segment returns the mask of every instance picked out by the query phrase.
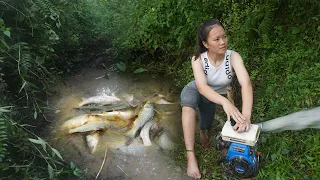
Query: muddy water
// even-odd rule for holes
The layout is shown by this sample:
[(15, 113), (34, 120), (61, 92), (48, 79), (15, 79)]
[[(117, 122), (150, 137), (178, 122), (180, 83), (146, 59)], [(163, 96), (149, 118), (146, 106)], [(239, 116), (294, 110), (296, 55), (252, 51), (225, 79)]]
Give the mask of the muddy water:
[[(185, 168), (181, 168), (175, 165), (173, 161), (165, 155), (166, 149), (161, 143), (160, 137), (155, 137), (152, 141), (152, 146), (148, 147), (144, 146), (140, 138), (136, 138), (129, 146), (125, 145), (126, 138), (123, 133), (108, 130), (99, 132), (100, 138), (96, 151), (92, 154), (85, 140), (86, 133), (80, 133), (68, 135), (61, 133), (59, 130), (60, 125), (67, 120), (85, 112), (74, 109), (83, 98), (105, 94), (110, 95), (114, 95), (121, 98), (128, 94), (132, 95), (141, 102), (146, 100), (151, 97), (156, 93), (164, 95), (166, 100), (178, 104), (180, 91), (177, 91), (170, 80), (162, 77), (157, 77), (147, 74), (119, 74), (114, 69), (105, 70), (101, 70), (86, 68), (66, 81), (64, 86), (57, 87), (57, 95), (53, 98), (51, 103), (56, 109), (50, 137), (52, 143), (63, 155), (67, 161), (72, 161), (79, 167), (86, 170), (86, 174), (89, 179), (95, 179), (99, 172), (98, 179), (137, 179), (141, 180), (148, 179), (189, 179), (186, 175)], [(179, 108), (173, 109), (161, 109), (161, 106), (156, 113), (156, 117), (166, 136), (175, 143), (181, 140), (181, 112)]]

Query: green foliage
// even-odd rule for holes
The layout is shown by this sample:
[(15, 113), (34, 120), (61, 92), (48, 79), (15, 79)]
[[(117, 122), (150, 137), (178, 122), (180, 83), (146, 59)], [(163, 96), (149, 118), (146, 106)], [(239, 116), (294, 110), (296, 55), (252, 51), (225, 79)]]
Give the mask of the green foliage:
[(95, 25), (90, 18), (95, 17), (94, 10), (95, 4), (86, 0), (80, 1), (72, 1), (32, 0), (23, 1), (13, 0), (0, 1), (0, 8), (2, 12), (0, 20), (0, 91), (1, 101), (5, 101), (3, 104), (15, 105), (16, 110), (5, 115), (1, 113), (5, 111), (5, 108), (0, 108), (0, 161), (1, 178), (6, 177), (16, 179), (36, 179), (47, 178), (54, 179), (72, 174), (80, 176), (82, 171), (74, 167), (72, 170), (68, 169), (60, 153), (46, 142), (25, 127), (31, 126), (40, 127), (39, 124), (44, 125), (45, 121), (44, 113), (48, 94), (53, 83), (57, 83), (58, 75), (65, 71), (71, 69), (73, 65), (82, 61), (77, 58), (63, 57), (65, 52), (76, 51), (80, 51), (89, 44), (88, 40), (100, 39), (104, 37), (96, 37), (97, 30)]
[(299, 2), (271, 1), (268, 3), (256, 3), (252, 2), (245, 5), (239, 2), (232, 5), (232, 14), (227, 14), (223, 16), (224, 21), (227, 25), (227, 30), (230, 35), (231, 47), (238, 51), (243, 57), (247, 68), (250, 74), (255, 91), (254, 120), (258, 121), (283, 115), (300, 109), (319, 105), (319, 82), (319, 76), (317, 72), (319, 71), (319, 66), (316, 60), (319, 55), (319, 36), (313, 36), (320, 31), (316, 29), (320, 26), (319, 19), (319, 2)]
[(218, 1), (187, 1), (183, 0), (177, 1), (163, 1), (141, 0), (139, 1), (131, 1), (123, 2), (124, 6), (119, 7), (117, 1), (108, 1), (107, 6), (111, 7), (107, 13), (109, 17), (108, 19), (111, 25), (109, 30), (116, 34), (110, 34), (114, 45), (122, 51), (119, 55), (123, 55), (123, 51), (128, 51), (132, 54), (128, 58), (136, 68), (141, 67), (145, 67), (152, 72), (163, 72), (167, 74), (175, 74), (175, 70), (179, 68), (181, 64), (189, 58), (194, 48), (196, 28), (202, 21), (210, 17), (220, 16), (222, 11), (216, 11), (211, 8), (220, 6)]
[(70, 162), (70, 168), (75, 176), (80, 177), (84, 175), (84, 171), (83, 171), (75, 166), (73, 162)]
[(122, 62), (120, 62), (116, 64), (118, 70), (122, 72), (124, 72), (126, 69), (126, 65)]
[[(293, 179), (317, 179), (320, 177), (318, 164), (320, 163), (319, 158), (320, 156), (319, 151), (319, 147), (315, 145), (319, 142), (320, 138), (320, 134), (315, 130), (304, 130), (306, 131), (294, 132), (286, 132), (281, 134), (282, 139), (280, 142), (277, 137), (280, 134), (274, 134), (262, 135), (267, 140), (261, 144), (261, 150), (263, 154), (264, 159), (264, 163), (262, 168), (259, 174), (259, 178), (268, 179), (274, 179), (286, 177), (290, 177)], [(269, 173), (272, 171), (273, 173)]]
[(67, 165), (59, 151), (54, 148), (44, 140), (36, 135), (26, 128), (28, 124), (21, 125), (10, 117), (14, 113), (11, 112), (12, 106), (8, 106), (6, 107), (0, 107), (0, 162), (1, 178), (18, 179), (24, 177), (27, 179), (38, 179), (45, 178), (56, 179), (59, 177), (66, 177), (70, 174), (76, 172), (78, 176), (83, 175), (83, 172), (74, 166), (72, 168)]
[(177, 74), (174, 74), (175, 78), (174, 80), (176, 84), (177, 87), (182, 87), (186, 85), (186, 84), (194, 79), (191, 65), (191, 60), (190, 60), (188, 61), (187, 61), (183, 63), (181, 68), (179, 69)]
[[(121, 23), (109, 29), (117, 34), (112, 36), (114, 45), (122, 51), (126, 51), (131, 53), (127, 60), (135, 67), (145, 67), (152, 73), (164, 73), (173, 77), (177, 86), (181, 88), (193, 79), (190, 58), (193, 52), (197, 27), (201, 22), (210, 18), (219, 18), (225, 26), (229, 40), (229, 48), (240, 53), (250, 74), (254, 90), (253, 122), (263, 121), (281, 116), (302, 109), (320, 105), (319, 63), (320, 21), (319, 11), (320, 5), (318, 1), (286, 1), (282, 0), (262, 1), (186, 1), (182, 0), (176, 1), (163, 1), (142, 0), (127, 2), (116, 15), (112, 8), (109, 13), (111, 21)], [(314, 140), (310, 139), (304, 131), (290, 134), (286, 137), (287, 145), (275, 135), (270, 135), (271, 143), (263, 147), (263, 151), (267, 153), (268, 165), (262, 168), (260, 177), (272, 179), (280, 179), (284, 177), (289, 177), (293, 179), (317, 179), (319, 170), (315, 165), (319, 163), (314, 159), (319, 159), (315, 146), (311, 146)], [(204, 179), (209, 179), (215, 177), (217, 172), (208, 169), (210, 160), (214, 161), (215, 155), (204, 157), (199, 154), (202, 168), (207, 169), (210, 173), (205, 175)], [(311, 131), (310, 136), (319, 137), (319, 131)], [(294, 143), (302, 141), (306, 142), (297, 148)], [(119, 17), (127, 17), (128, 21), (124, 20), (113, 21)], [(122, 23), (128, 28), (120, 28)], [(124, 11), (125, 5), (130, 12)], [(107, 3), (114, 5), (114, 0)], [(296, 165), (297, 161), (303, 165)], [(304, 144), (307, 148), (301, 148)], [(209, 159), (207, 163), (204, 158)], [(236, 96), (235, 99), (242, 99)], [(240, 92), (235, 95), (240, 96)]]
[(6, 163), (4, 159), (8, 155), (8, 151), (7, 149), (8, 145), (7, 142), (8, 138), (7, 125), (6, 121), (2, 114), (8, 112), (10, 112), (10, 107), (0, 107), (0, 167), (1, 167), (5, 170), (8, 166), (9, 164)]
[[(104, 54), (115, 60), (119, 70), (140, 73), (147, 70), (151, 73), (160, 73), (172, 76), (177, 86), (181, 88), (193, 79), (190, 58), (193, 54), (197, 27), (202, 22), (210, 18), (218, 18), (225, 26), (229, 40), (229, 48), (240, 53), (250, 74), (254, 90), (253, 122), (262, 121), (280, 116), (302, 109), (320, 105), (320, 89), (319, 78), (320, 17), (319, 12), (320, 6), (318, 1), (292, 1), (278, 0), (266, 1), (206, 0), (181, 0), (177, 1), (153, 0), (110, 0), (106, 1), (96, 0), (62, 0), (58, 1), (48, 0), (0, 1), (1, 16), (0, 21), (0, 96), (11, 105), (13, 101), (17, 107), (28, 107), (28, 112), (22, 115), (28, 114), (27, 118), (20, 121), (13, 121), (9, 115), (1, 114), (8, 108), (0, 108), (0, 157), (1, 168), (7, 172), (17, 172), (15, 177), (42, 178), (55, 178), (67, 172), (61, 171), (62, 157), (59, 153), (41, 138), (29, 132), (21, 124), (43, 122), (43, 100), (53, 83), (66, 72), (70, 72), (75, 68), (90, 61), (97, 49), (108, 49)], [(285, 142), (275, 135), (268, 135), (266, 144), (262, 146), (267, 162), (261, 171), (260, 178), (279, 179), (285, 176), (294, 179), (317, 179), (319, 175), (319, 148), (312, 145), (319, 143), (319, 131), (309, 131), (286, 133)], [(213, 165), (217, 153), (197, 153), (205, 179), (223, 178), (218, 166)], [(71, 173), (77, 176), (83, 173), (70, 163)], [(177, 157), (185, 164), (184, 154), (180, 152)], [(82, 58), (84, 53), (90, 55), (87, 61)], [(303, 141), (297, 147), (293, 144)], [(17, 112), (10, 112), (18, 117)], [(110, 46), (104, 47), (110, 42)]]
[(148, 71), (146, 69), (139, 67), (141, 68), (136, 69), (133, 73), (142, 73)]

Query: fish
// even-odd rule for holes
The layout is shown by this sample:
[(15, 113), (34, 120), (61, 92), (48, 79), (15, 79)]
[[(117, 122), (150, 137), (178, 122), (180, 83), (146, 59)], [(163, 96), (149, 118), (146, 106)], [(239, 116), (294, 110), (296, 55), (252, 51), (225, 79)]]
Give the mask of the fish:
[(149, 100), (143, 107), (139, 114), (138, 113), (138, 117), (135, 119), (131, 129), (126, 133), (126, 136), (130, 138), (134, 138), (138, 136), (140, 131), (142, 128), (146, 123), (147, 122), (153, 119), (155, 113), (154, 110), (154, 105)]
[(88, 98), (84, 100), (78, 104), (79, 107), (89, 104), (94, 104), (105, 105), (117, 103), (121, 101), (118, 97), (105, 95), (101, 95), (99, 96), (95, 96)]
[(115, 120), (113, 121), (122, 120), (129, 120), (137, 116), (138, 113), (137, 112), (139, 108), (133, 108), (135, 109), (130, 109), (123, 111), (116, 111), (104, 112), (96, 114), (94, 115), (102, 116), (108, 119), (109, 120)]
[(102, 117), (95, 115), (87, 114), (83, 114), (70, 119), (65, 122), (60, 126), (61, 130), (67, 130), (82, 126), (83, 125), (87, 124), (91, 122), (98, 122), (102, 121)]
[(119, 103), (105, 106), (103, 105), (87, 106), (76, 107), (73, 109), (78, 110), (80, 110), (82, 112), (97, 113), (100, 113), (104, 111), (107, 112), (111, 111), (122, 110), (127, 109), (133, 107), (127, 103), (123, 102), (125, 103)]
[(76, 128), (71, 129), (67, 132), (69, 132), (69, 134), (76, 133), (94, 131), (105, 130), (109, 129), (117, 131), (125, 131), (128, 129), (129, 129), (130, 122), (124, 121), (103, 121), (99, 122), (92, 122), (81, 126)]
[(91, 154), (92, 154), (96, 151), (98, 143), (99, 143), (100, 135), (98, 131), (96, 131), (87, 135), (86, 136), (85, 138), (89, 149), (90, 149)]
[(146, 122), (146, 123), (141, 130), (140, 135), (140, 136), (142, 139), (144, 146), (151, 146), (152, 144), (151, 140), (150, 139), (150, 131), (151, 127), (155, 125), (155, 122), (153, 121), (150, 121)]
[(162, 98), (158, 99), (154, 102), (157, 104), (175, 104), (173, 103), (168, 101)]

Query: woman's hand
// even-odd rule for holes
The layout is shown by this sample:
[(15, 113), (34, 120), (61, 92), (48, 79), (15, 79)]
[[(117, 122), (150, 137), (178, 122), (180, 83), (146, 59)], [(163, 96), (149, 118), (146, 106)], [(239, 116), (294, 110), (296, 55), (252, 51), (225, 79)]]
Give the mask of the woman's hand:
[(233, 126), (233, 130), (239, 132), (237, 133), (243, 132), (247, 132), (249, 130), (251, 122), (251, 116), (244, 116), (246, 117), (244, 123), (237, 123)]
[(230, 116), (231, 117), (235, 120), (237, 124), (240, 123), (238, 124), (242, 124), (244, 123), (246, 119), (245, 118), (242, 114), (230, 101), (226, 99), (222, 104), (224, 110), (227, 115), (227, 119), (230, 120)]

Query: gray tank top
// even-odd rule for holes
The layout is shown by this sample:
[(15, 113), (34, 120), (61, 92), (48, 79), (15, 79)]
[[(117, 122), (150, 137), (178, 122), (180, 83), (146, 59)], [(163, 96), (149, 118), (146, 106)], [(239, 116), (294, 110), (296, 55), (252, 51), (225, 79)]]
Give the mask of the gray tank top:
[(232, 81), (235, 74), (232, 69), (230, 59), (231, 50), (227, 50), (223, 61), (220, 66), (216, 67), (213, 66), (210, 62), (208, 56), (207, 51), (203, 53), (200, 55), (202, 62), (203, 69), (207, 79), (207, 84), (213, 88), (217, 93), (222, 94), (226, 94), (227, 90), (227, 87), (229, 87)]

